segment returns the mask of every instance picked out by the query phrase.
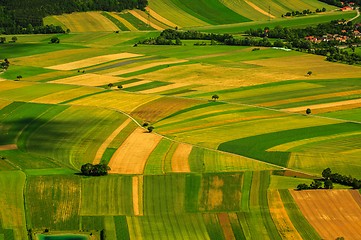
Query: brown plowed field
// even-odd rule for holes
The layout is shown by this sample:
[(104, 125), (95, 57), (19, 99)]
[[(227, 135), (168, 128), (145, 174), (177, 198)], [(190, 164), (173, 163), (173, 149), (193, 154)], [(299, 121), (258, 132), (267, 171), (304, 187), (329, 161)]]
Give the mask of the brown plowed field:
[(160, 141), (162, 137), (158, 135), (149, 133), (142, 128), (137, 128), (124, 142), (117, 150), (112, 157), (109, 163), (109, 167), (111, 168), (110, 173), (125, 174), (142, 174), (146, 163), (149, 156), (154, 149)]
[(234, 240), (236, 239), (233, 233), (232, 227), (227, 213), (219, 213), (218, 216), (219, 222), (222, 228), (224, 236), (226, 240)]
[(191, 153), (192, 149), (192, 145), (180, 143), (177, 148), (172, 157), (172, 171), (175, 172), (190, 172), (190, 168), (188, 160), (189, 154)]
[(17, 149), (17, 145), (15, 144), (10, 144), (6, 145), (0, 145), (0, 151), (5, 150), (13, 150)]
[(360, 229), (361, 225), (361, 204), (360, 193), (355, 190), (307, 190), (303, 191), (291, 191), (291, 193), (302, 212), (306, 218), (320, 235), (324, 239), (335, 239), (338, 237), (343, 237), (346, 239), (361, 239), (361, 233)]

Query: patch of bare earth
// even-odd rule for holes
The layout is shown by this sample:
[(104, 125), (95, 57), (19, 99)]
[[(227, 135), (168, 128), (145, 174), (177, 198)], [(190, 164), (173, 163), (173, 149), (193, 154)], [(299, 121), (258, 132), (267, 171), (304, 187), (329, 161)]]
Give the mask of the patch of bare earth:
[(227, 213), (218, 213), (218, 216), (219, 222), (222, 228), (224, 235), (224, 236), (226, 240), (234, 240), (236, 239), (233, 233), (232, 227), (230, 221), (230, 220)]
[(188, 158), (192, 150), (192, 145), (180, 143), (177, 148), (172, 157), (172, 171), (175, 172), (190, 172), (190, 168), (188, 160)]
[(361, 223), (361, 208), (359, 198), (360, 193), (356, 190), (307, 190), (303, 191), (291, 191), (291, 193), (303, 214), (320, 235), (324, 239), (335, 239), (338, 237), (343, 237), (346, 239), (361, 239), (361, 233), (360, 229)]
[(131, 134), (117, 150), (113, 155), (108, 165), (111, 168), (110, 173), (123, 174), (142, 174), (144, 170), (145, 165), (149, 156), (154, 149), (158, 144), (162, 138), (161, 136), (154, 134), (146, 132), (144, 129), (139, 127)]
[(100, 163), (102, 157), (105, 151), (109, 145), (122, 130), (132, 121), (129, 119), (128, 119), (120, 125), (103, 143), (98, 150), (93, 161), (93, 164), (97, 164)]
[(7, 145), (0, 145), (0, 151), (9, 150), (16, 150), (18, 148), (16, 144), (9, 144)]

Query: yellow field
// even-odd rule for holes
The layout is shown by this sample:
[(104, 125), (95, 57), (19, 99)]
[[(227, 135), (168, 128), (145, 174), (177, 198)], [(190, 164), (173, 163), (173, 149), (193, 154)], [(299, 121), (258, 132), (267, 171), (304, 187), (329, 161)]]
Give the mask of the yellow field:
[(109, 145), (122, 130), (131, 122), (131, 119), (128, 119), (120, 125), (109, 137), (105, 140), (99, 148), (97, 152), (93, 161), (93, 164), (97, 164), (100, 163), (102, 157), (105, 151)]
[(110, 12), (109, 13), (110, 15), (121, 22), (122, 23), (131, 31), (138, 31), (138, 29), (133, 26), (133, 25), (123, 18), (121, 17), (117, 14)]
[(12, 103), (12, 101), (0, 99), (0, 109), (1, 109)]
[(78, 87), (73, 89), (62, 91), (61, 91), (54, 93), (38, 98), (31, 100), (31, 102), (41, 103), (56, 104), (69, 100), (73, 99), (77, 97), (102, 91), (102, 89), (90, 87)]
[(76, 105), (93, 106), (100, 107), (109, 108), (122, 111), (129, 113), (135, 109), (140, 106), (156, 99), (160, 98), (160, 96), (139, 94), (133, 93), (129, 93), (121, 91), (116, 91), (112, 92), (108, 92), (94, 96), (90, 96), (86, 98), (80, 99), (71, 103)]
[(172, 162), (172, 172), (190, 172), (190, 168), (188, 160), (188, 158), (192, 150), (192, 145), (186, 144), (180, 143), (182, 144), (179, 144), (172, 157), (171, 164)]
[(150, 7), (146, 7), (146, 9), (150, 15), (151, 16), (155, 19), (159, 21), (160, 22), (164, 23), (164, 24), (169, 26), (173, 28), (177, 27), (178, 26), (174, 23), (163, 17), (156, 12), (151, 9)]
[(77, 13), (65, 14), (58, 16), (54, 16), (55, 19), (60, 22), (68, 28), (73, 32), (94, 32), (111, 31), (115, 31), (119, 30), (117, 26), (112, 22), (108, 19), (106, 17), (102, 16), (100, 12), (83, 12), (81, 13)]
[(30, 86), (36, 84), (31, 82), (17, 81), (11, 81), (7, 80), (5, 81), (0, 81), (0, 92), (3, 91), (15, 89)]
[(142, 56), (143, 55), (138, 54), (128, 53), (124, 52), (124, 53), (105, 55), (89, 58), (73, 62), (47, 67), (47, 68), (51, 69), (60, 70), (71, 70), (80, 69), (99, 64), (105, 63), (111, 61), (130, 58)]
[(128, 10), (128, 12), (138, 19), (146, 24), (148, 24), (153, 28), (160, 31), (164, 30), (165, 28), (162, 27), (157, 25), (151, 21), (148, 21), (147, 17), (142, 15), (144, 13), (139, 10)]
[(287, 240), (288, 239), (297, 239), (301, 240), (302, 239), (298, 232), (295, 228), (290, 219), (285, 209), (281, 198), (279, 193), (276, 189), (272, 189), (268, 191), (268, 199), (270, 212), (273, 220), (276, 226), (278, 231), (283, 239)]
[(249, 1), (245, 0), (243, 1), (246, 3), (250, 6), (255, 10), (260, 13), (268, 17), (272, 18), (276, 18), (275, 16), (265, 11), (259, 7), (255, 4)]
[(133, 207), (133, 211), (135, 216), (142, 216), (143, 214), (143, 176), (133, 176), (132, 181), (132, 191)]
[(61, 79), (53, 81), (50, 83), (69, 84), (73, 85), (90, 86), (99, 86), (106, 85), (110, 83), (112, 83), (119, 82), (124, 80), (124, 78), (111, 76), (107, 76), (95, 74), (81, 74), (80, 72), (80, 75), (75, 76)]
[(108, 73), (106, 74), (108, 75), (112, 75), (112, 76), (125, 74), (142, 70), (158, 66), (180, 63), (183, 63), (189, 61), (187, 60), (167, 60), (169, 61), (151, 62), (153, 63), (144, 64), (134, 67), (128, 68), (121, 70)]
[(123, 174), (143, 174), (143, 171), (148, 158), (151, 153), (158, 144), (162, 138), (161, 136), (154, 134), (148, 133), (145, 129), (141, 128), (137, 128), (125, 141), (117, 150), (112, 157), (109, 163), (109, 167), (111, 168), (110, 173)]
[(290, 191), (303, 214), (320, 235), (324, 239), (335, 239), (341, 236), (347, 239), (361, 239), (361, 234), (360, 230), (361, 222), (361, 217), (360, 194), (357, 190), (307, 190), (303, 191)]
[[(334, 108), (346, 106), (346, 108), (351, 105), (353, 109), (354, 108), (358, 108), (361, 107), (361, 99), (354, 99), (352, 100), (348, 100), (335, 102), (319, 104), (304, 106), (291, 108), (283, 109), (284, 111), (295, 112), (303, 112), (308, 108), (312, 109), (312, 112), (315, 113), (323, 113), (334, 109)], [(324, 110), (327, 109), (329, 110)]]

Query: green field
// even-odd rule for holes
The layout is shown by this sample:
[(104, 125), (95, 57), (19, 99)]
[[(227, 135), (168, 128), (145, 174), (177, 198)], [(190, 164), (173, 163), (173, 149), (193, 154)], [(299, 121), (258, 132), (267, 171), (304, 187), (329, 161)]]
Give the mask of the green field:
[[(67, 233), (92, 235), (91, 240), (101, 240), (101, 234), (112, 240), (165, 239), (325, 239), (306, 219), (291, 193), (301, 183), (310, 184), (313, 180), (321, 177), (322, 170), (329, 167), (335, 172), (361, 179), (360, 155), (361, 151), (361, 66), (329, 62), (323, 57), (296, 51), (285, 51), (262, 47), (257, 51), (252, 50), (256, 47), (217, 45), (196, 46), (197, 40), (184, 40), (182, 46), (134, 44), (144, 39), (157, 37), (161, 33), (157, 29), (168, 27), (217, 33), (236, 34), (236, 38), (250, 28), (263, 28), (267, 26), (304, 27), (342, 18), (349, 19), (356, 15), (355, 11), (348, 12), (332, 11), (334, 7), (315, 0), (300, 1), (272, 0), (213, 0), (209, 1), (149, 0), (147, 11), (101, 12), (72, 13), (59, 16), (49, 16), (44, 19), (45, 24), (59, 24), (71, 30), (68, 34), (44, 35), (18, 35), (17, 42), (0, 44), (0, 57), (10, 59), (9, 69), (0, 73), (0, 201), (0, 240), (30, 240), (40, 233)], [(108, 176), (92, 177), (80, 175), (81, 166), (86, 163), (104, 163), (114, 168)], [(322, 8), (328, 9), (325, 13), (289, 18), (280, 17), (288, 11)], [(133, 170), (133, 158), (144, 163), (144, 169)], [(60, 37), (60, 44), (48, 44), (52, 36)], [(70, 64), (69, 70), (61, 70), (61, 64)], [(335, 190), (348, 187), (334, 184)], [(125, 57), (111, 58), (112, 53)], [(313, 111), (306, 115), (307, 107)], [(353, 191), (355, 200), (360, 197)], [(154, 127), (150, 134), (148, 126)]]

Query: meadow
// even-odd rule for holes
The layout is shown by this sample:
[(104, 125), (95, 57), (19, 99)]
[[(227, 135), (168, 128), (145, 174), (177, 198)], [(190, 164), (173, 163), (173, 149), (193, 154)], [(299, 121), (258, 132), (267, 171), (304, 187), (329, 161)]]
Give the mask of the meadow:
[[(13, 240), (33, 239), (36, 233), (83, 233), (97, 240), (105, 232), (108, 239), (318, 239), (341, 236), (357, 238), (359, 234), (347, 226), (348, 220), (361, 205), (360, 192), (339, 185), (332, 190), (293, 191), (298, 184), (311, 182), (320, 177), (323, 169), (329, 167), (335, 172), (361, 179), (360, 150), (361, 67), (325, 61), (323, 57), (300, 52), (263, 48), (254, 52), (252, 47), (216, 45), (196, 46), (197, 41), (187, 40), (180, 46), (133, 45), (140, 40), (158, 36), (160, 30), (169, 26), (218, 33), (241, 33), (249, 28), (280, 25), (298, 27), (354, 16), (355, 12), (332, 12), (332, 7), (317, 1), (266, 1), (221, 0), (203, 1), (204, 7), (191, 1), (165, 0), (149, 0), (148, 12), (128, 11), (120, 13), (96, 12), (78, 13), (46, 17), (45, 23), (61, 24), (72, 32), (58, 35), (60, 44), (49, 44), (50, 35), (18, 35), (18, 42), (0, 44), (0, 57), (10, 59), (9, 69), (0, 74), (0, 176), (1, 203), (5, 206), (0, 210), (0, 239)], [(111, 168), (107, 176), (95, 177), (81, 176), (80, 169), (84, 163), (106, 164)], [(327, 13), (294, 18), (281, 18), (281, 14), (291, 10), (313, 9), (327, 7)], [(346, 211), (325, 211), (328, 198), (334, 209), (343, 201)], [(328, 219), (336, 219), (344, 228), (340, 230)], [(324, 224), (334, 229), (328, 233), (319, 224)], [(268, 21), (268, 5), (274, 18)], [(211, 13), (216, 9), (221, 12), (216, 18)], [(317, 211), (310, 212), (308, 206), (317, 206)], [(311, 108), (311, 114), (306, 114), (306, 108)], [(149, 133), (148, 126), (155, 128)]]

